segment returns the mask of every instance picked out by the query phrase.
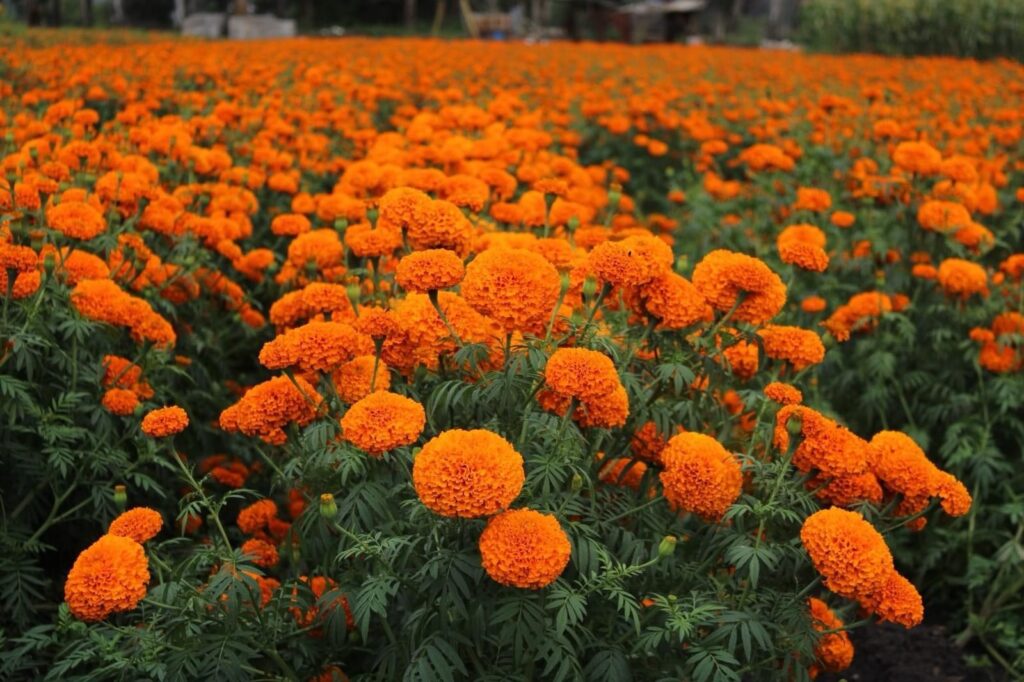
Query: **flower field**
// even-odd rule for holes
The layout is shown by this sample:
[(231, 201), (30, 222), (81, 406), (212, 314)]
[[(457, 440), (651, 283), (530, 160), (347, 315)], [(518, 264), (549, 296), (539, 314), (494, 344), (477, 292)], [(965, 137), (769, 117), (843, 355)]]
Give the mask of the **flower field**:
[(849, 633), (881, 623), (942, 625), (974, 665), (1014, 677), (1024, 666), (1024, 70), (1017, 62), (812, 56), (724, 48), (330, 39), (229, 43), (35, 31), (0, 47), (0, 672), (2, 680), (805, 680), (846, 669), (856, 655)]

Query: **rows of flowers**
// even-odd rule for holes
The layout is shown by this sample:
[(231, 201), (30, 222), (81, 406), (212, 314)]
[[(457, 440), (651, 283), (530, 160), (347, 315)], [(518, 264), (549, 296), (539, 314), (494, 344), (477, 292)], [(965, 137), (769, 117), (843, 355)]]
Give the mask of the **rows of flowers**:
[(1012, 607), (1022, 581), (1024, 352), (1024, 67), (1007, 63), (813, 57), (703, 48), (321, 40), (234, 44), (168, 41), (78, 45), (35, 33), (36, 45), (0, 46), (0, 463), (4, 468), (0, 533), (0, 672), (6, 679), (146, 679), (800, 680), (847, 668), (855, 655), (848, 630), (875, 622), (941, 622), (993, 664), (1013, 668), (1024, 626)]

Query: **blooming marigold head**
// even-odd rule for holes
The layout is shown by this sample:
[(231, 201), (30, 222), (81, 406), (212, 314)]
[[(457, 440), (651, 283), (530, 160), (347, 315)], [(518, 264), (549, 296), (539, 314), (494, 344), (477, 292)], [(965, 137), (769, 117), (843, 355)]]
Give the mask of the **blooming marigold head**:
[(503, 512), (491, 518), (480, 537), (479, 546), (483, 567), (491, 578), (502, 585), (527, 589), (540, 589), (550, 584), (562, 573), (569, 561), (571, 550), (569, 538), (554, 516), (527, 509), (517, 509)]
[(420, 293), (426, 293), (450, 287), (459, 283), (465, 275), (465, 269), (462, 259), (453, 251), (446, 249), (431, 249), (412, 253), (400, 259), (396, 271), (396, 281), (404, 290)]
[(793, 453), (793, 465), (801, 471), (818, 470), (827, 476), (845, 476), (863, 473), (868, 467), (868, 444), (847, 429), (813, 409), (800, 405), (782, 407), (777, 414), (773, 443), (778, 450), (784, 451), (790, 447), (789, 424), (791, 416), (800, 420), (800, 441)]
[(162, 527), (163, 519), (159, 512), (147, 507), (137, 507), (124, 512), (112, 521), (108, 529), (109, 534), (121, 536), (130, 538), (141, 544), (155, 537)]
[(977, 264), (963, 259), (953, 258), (948, 258), (939, 265), (937, 272), (937, 280), (946, 294), (964, 299), (976, 294), (983, 296), (988, 296), (988, 277), (984, 268)]
[(47, 209), (46, 214), (47, 225), (69, 237), (82, 240), (89, 240), (105, 232), (107, 228), (106, 222), (101, 214), (91, 205), (83, 201), (63, 201), (60, 203)]
[(923, 602), (921, 596), (913, 584), (895, 570), (891, 570), (883, 582), (860, 600), (863, 607), (878, 616), (881, 621), (899, 624), (907, 628), (916, 627), (923, 619), (924, 611)]
[(418, 439), (425, 425), (425, 413), (421, 404), (407, 397), (384, 391), (379, 391), (368, 395), (352, 405), (341, 419), (344, 439), (359, 448), (373, 455), (378, 455), (398, 447), (411, 444)]
[(150, 577), (146, 555), (141, 545), (129, 537), (106, 534), (80, 553), (70, 571), (64, 588), (65, 600), (74, 616), (85, 621), (98, 621), (107, 618), (111, 613), (131, 611), (145, 595)]
[(824, 250), (826, 239), (824, 232), (814, 225), (804, 224), (796, 224), (785, 227), (777, 237), (776, 244), (782, 261), (812, 272), (822, 272), (828, 267), (829, 257)]
[(660, 455), (664, 470), (660, 475), (667, 499), (674, 507), (695, 513), (709, 520), (718, 520), (740, 495), (742, 484), (742, 474), (739, 461), (714, 438), (700, 433), (685, 432), (671, 438)]
[(250, 504), (239, 512), (236, 523), (242, 532), (251, 535), (266, 530), (272, 520), (277, 518), (278, 507), (272, 499), (263, 499)]
[(942, 160), (941, 153), (932, 146), (926, 142), (912, 141), (905, 141), (898, 144), (892, 154), (893, 161), (896, 165), (904, 170), (921, 175), (931, 175), (939, 172)]
[[(693, 272), (693, 283), (714, 309), (724, 312), (736, 307), (732, 318), (754, 324), (762, 324), (773, 318), (784, 306), (786, 299), (786, 285), (762, 260), (743, 254), (720, 249), (709, 253), (698, 263)], [(743, 300), (737, 305), (738, 299), (742, 294)]]
[(894, 570), (892, 556), (881, 534), (858, 513), (833, 507), (816, 512), (805, 520), (800, 533), (801, 540), (814, 566), (822, 576), (826, 587), (841, 596), (853, 599), (861, 599), (881, 588)]
[(139, 405), (139, 399), (135, 392), (131, 390), (122, 388), (111, 388), (106, 391), (102, 397), (101, 404), (106, 410), (115, 415), (122, 416), (126, 416), (132, 414)]
[(844, 624), (822, 600), (815, 598), (809, 598), (808, 603), (812, 624), (815, 630), (819, 632), (826, 632), (819, 638), (814, 650), (815, 656), (822, 669), (829, 672), (840, 672), (849, 667), (852, 662), (854, 654), (854, 649), (848, 633), (843, 630)]
[(780, 405), (796, 405), (802, 403), (803, 397), (802, 392), (797, 388), (791, 385), (779, 382), (772, 382), (765, 386), (764, 391), (766, 397)]
[(670, 268), (674, 259), (671, 248), (662, 240), (651, 236), (633, 236), (620, 241), (609, 241), (599, 244), (590, 252), (587, 261), (590, 268), (600, 281), (616, 286), (633, 287), (647, 283)]
[(790, 363), (795, 370), (799, 371), (823, 361), (825, 354), (825, 348), (818, 334), (812, 331), (793, 326), (769, 325), (757, 331), (763, 342), (766, 355), (770, 358)]
[(597, 401), (621, 386), (616, 369), (611, 359), (602, 353), (582, 348), (560, 348), (554, 352), (548, 360), (544, 373), (547, 386), (561, 395), (583, 401)]
[(561, 279), (556, 269), (542, 255), (523, 249), (498, 249), (486, 250), (476, 257), (467, 268), (461, 287), (463, 297), (474, 309), (498, 322), (508, 332), (517, 331), (542, 333), (558, 300), (561, 289)]
[(444, 432), (427, 442), (416, 456), (413, 465), (413, 483), (418, 496), (425, 506), (441, 516), (472, 518), (490, 515), (508, 507), (519, 493), (525, 479), (522, 456), (501, 436), (485, 430), (463, 430), (455, 429)]
[(188, 426), (189, 422), (187, 414), (180, 406), (169, 406), (152, 410), (145, 415), (141, 423), (141, 429), (146, 435), (156, 438), (171, 436), (181, 432)]

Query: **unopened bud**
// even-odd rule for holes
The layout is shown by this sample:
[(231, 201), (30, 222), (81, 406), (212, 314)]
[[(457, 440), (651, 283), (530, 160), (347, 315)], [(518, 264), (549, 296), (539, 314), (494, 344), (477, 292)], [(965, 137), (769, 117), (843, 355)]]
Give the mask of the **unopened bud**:
[(675, 550), (677, 542), (677, 538), (671, 534), (664, 536), (659, 545), (658, 552), (659, 558), (665, 558), (671, 556)]
[(343, 233), (346, 229), (348, 225), (348, 220), (343, 218), (339, 218), (334, 221), (334, 227), (336, 231)]
[(330, 493), (325, 493), (320, 496), (320, 512), (321, 516), (328, 520), (332, 519), (337, 515), (338, 509), (334, 496)]
[(52, 274), (56, 266), (56, 260), (53, 253), (47, 253), (44, 259), (44, 270), (48, 276)]
[(575, 473), (572, 478), (570, 488), (571, 492), (575, 493), (579, 492), (582, 488), (583, 484), (583, 478), (579, 473)]
[(119, 484), (114, 486), (114, 490), (113, 499), (119, 511), (124, 511), (127, 503), (127, 499), (126, 486)]
[(797, 414), (793, 414), (788, 420), (786, 426), (788, 433), (792, 436), (799, 436), (802, 432), (802, 418)]

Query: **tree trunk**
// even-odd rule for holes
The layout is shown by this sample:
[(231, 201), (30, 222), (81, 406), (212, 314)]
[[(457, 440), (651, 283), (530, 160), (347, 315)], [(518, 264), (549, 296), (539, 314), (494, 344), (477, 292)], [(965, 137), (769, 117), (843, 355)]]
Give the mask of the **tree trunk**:
[(53, 26), (58, 27), (62, 26), (61, 5), (61, 0), (53, 0), (52, 7), (52, 11), (51, 16), (52, 20), (51, 22)]
[(80, 5), (81, 11), (81, 21), (84, 26), (92, 26), (93, 22), (93, 4), (92, 0), (81, 0)]

